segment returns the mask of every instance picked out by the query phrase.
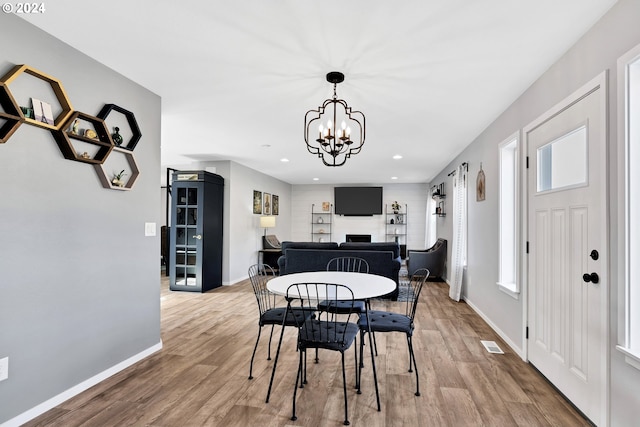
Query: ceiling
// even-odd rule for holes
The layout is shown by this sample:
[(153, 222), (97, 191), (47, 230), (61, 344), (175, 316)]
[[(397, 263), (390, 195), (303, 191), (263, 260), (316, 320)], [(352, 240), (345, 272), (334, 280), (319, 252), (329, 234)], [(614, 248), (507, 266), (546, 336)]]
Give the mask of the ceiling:
[[(616, 0), (407, 0), (400, 2), (376, 0), (329, 0), (314, 2), (307, 0), (178, 1), (156, 0), (112, 0), (108, 1), (60, 0), (45, 3), (45, 14), (20, 16), (162, 97), (162, 165), (182, 165), (196, 161), (231, 160), (292, 184), (356, 184), (429, 182), (570, 47), (614, 4)], [(337, 86), (338, 97), (366, 115), (366, 142), (361, 152), (341, 167), (328, 167), (306, 150), (303, 134), (305, 113), (333, 95), (333, 87), (324, 79), (327, 71), (343, 71), (346, 80)]]

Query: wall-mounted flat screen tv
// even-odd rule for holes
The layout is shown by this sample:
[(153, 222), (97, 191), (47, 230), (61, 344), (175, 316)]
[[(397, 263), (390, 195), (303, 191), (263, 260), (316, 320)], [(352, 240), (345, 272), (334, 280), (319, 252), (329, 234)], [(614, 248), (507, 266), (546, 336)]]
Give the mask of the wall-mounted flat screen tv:
[(334, 211), (336, 215), (355, 216), (364, 216), (381, 215), (383, 212), (383, 187), (334, 187)]

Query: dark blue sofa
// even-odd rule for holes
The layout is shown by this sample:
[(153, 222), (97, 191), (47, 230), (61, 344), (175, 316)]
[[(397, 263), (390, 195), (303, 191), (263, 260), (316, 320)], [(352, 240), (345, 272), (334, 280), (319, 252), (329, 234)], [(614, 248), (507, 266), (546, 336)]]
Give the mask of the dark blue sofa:
[(283, 255), (278, 260), (280, 275), (310, 271), (324, 271), (329, 260), (333, 258), (346, 256), (363, 258), (368, 262), (370, 269), (370, 274), (376, 274), (393, 279), (396, 283), (396, 290), (385, 297), (397, 300), (399, 272), (401, 266), (400, 249), (398, 244), (394, 242), (374, 243), (352, 242), (338, 244), (333, 242), (318, 243), (314, 242), (292, 242), (286, 241), (281, 243)]

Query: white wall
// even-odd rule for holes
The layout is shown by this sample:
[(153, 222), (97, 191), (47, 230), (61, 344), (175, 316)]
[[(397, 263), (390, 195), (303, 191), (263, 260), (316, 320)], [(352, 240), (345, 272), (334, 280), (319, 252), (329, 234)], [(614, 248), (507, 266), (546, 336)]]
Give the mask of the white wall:
[[(407, 248), (414, 249), (425, 249), (425, 222), (427, 197), (429, 189), (428, 184), (371, 184), (371, 186), (383, 186), (383, 202), (390, 210), (390, 204), (397, 200), (403, 207), (403, 212), (407, 213)], [(312, 204), (316, 204), (315, 211), (320, 211), (322, 202), (334, 203), (333, 185), (294, 185), (292, 192), (293, 203), (292, 207), (291, 240), (300, 241), (311, 241), (311, 214)], [(344, 243), (346, 234), (371, 234), (373, 242), (383, 242), (387, 240), (385, 223), (386, 219), (385, 215), (376, 215), (369, 217), (349, 217), (334, 215), (333, 219), (331, 241)], [(404, 208), (405, 203), (407, 207), (405, 212)]]

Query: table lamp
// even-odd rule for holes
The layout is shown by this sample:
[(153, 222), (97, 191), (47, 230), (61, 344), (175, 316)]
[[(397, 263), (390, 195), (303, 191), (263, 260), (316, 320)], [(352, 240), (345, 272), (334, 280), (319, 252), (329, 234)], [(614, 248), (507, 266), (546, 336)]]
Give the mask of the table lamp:
[(260, 227), (261, 227), (265, 229), (264, 234), (266, 237), (267, 228), (273, 228), (277, 225), (276, 224), (275, 216), (261, 216), (260, 219)]

